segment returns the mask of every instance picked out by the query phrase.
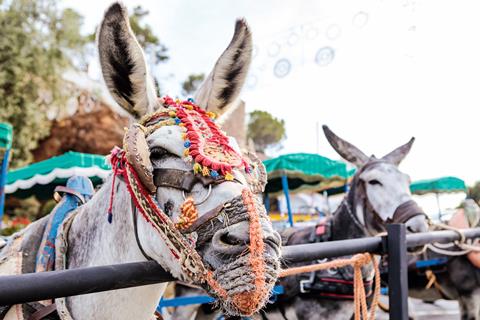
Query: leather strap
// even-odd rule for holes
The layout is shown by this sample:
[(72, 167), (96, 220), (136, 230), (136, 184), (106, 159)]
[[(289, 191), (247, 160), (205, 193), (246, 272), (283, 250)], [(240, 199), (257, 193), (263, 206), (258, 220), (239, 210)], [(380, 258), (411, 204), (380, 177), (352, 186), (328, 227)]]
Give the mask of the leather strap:
[(28, 319), (29, 320), (40, 320), (56, 311), (56, 305), (57, 304), (53, 303), (38, 310), (31, 315)]
[(395, 223), (404, 223), (416, 216), (425, 215), (423, 211), (414, 200), (410, 200), (403, 203), (399, 206), (396, 209), (390, 222)]
[(148, 261), (153, 261), (154, 259), (152, 258), (146, 253), (141, 244), (138, 233), (137, 214), (137, 209), (133, 201), (131, 201), (132, 205), (132, 214), (134, 229), (134, 233), (136, 242), (138, 247), (142, 254), (147, 260)]
[[(193, 187), (197, 183), (201, 183), (205, 187), (211, 185), (215, 185), (220, 184), (227, 181), (222, 177), (216, 178), (216, 179), (210, 176), (204, 176), (200, 174), (196, 174), (192, 171), (183, 170), (179, 169), (167, 168), (155, 168), (153, 172), (154, 179), (154, 183), (156, 187), (169, 187), (178, 189), (190, 193)], [(235, 179), (232, 181), (236, 182), (241, 183), (239, 180)]]
[(183, 233), (189, 233), (193, 232), (205, 223), (218, 216), (224, 207), (223, 203), (218, 206), (198, 217), (196, 221), (188, 228), (181, 232)]
[(169, 187), (178, 189), (190, 192), (195, 184), (198, 182), (196, 175), (191, 171), (175, 169), (156, 168), (153, 173), (154, 179), (154, 183), (156, 187)]

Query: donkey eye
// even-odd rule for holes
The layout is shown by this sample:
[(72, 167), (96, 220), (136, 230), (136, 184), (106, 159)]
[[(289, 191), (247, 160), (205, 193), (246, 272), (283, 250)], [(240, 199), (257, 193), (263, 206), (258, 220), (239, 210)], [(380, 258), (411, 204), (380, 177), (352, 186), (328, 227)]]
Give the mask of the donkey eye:
[(373, 179), (367, 182), (371, 185), (380, 185), (380, 186), (382, 185), (381, 182), (377, 181), (379, 180)]
[(169, 152), (163, 148), (159, 147), (155, 147), (150, 150), (150, 157), (152, 160), (156, 160), (160, 159), (165, 156), (169, 154)]

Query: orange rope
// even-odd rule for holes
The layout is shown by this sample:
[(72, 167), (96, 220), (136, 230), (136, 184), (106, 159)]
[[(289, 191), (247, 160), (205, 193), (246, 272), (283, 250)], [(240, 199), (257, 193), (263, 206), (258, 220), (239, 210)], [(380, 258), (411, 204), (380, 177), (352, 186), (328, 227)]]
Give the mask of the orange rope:
[[(323, 263), (316, 264), (285, 269), (280, 272), (280, 277), (284, 277), (298, 274), (334, 268), (344, 267), (350, 265), (354, 267), (354, 293), (355, 315), (355, 320), (365, 319), (366, 320), (372, 320), (375, 318), (375, 314), (380, 292), (380, 273), (378, 263), (370, 253), (355, 254), (351, 259), (338, 259)], [(361, 267), (370, 263), (373, 262), (375, 277), (375, 281), (374, 294), (370, 311), (368, 312), (366, 300), (366, 296), (362, 274)]]

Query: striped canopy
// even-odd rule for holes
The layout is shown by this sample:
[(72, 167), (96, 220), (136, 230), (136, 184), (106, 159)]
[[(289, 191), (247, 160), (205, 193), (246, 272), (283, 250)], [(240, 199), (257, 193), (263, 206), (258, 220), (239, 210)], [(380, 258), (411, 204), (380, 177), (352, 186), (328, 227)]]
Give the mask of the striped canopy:
[(410, 189), (413, 194), (421, 195), (431, 193), (445, 193), (462, 192), (466, 192), (467, 188), (463, 180), (452, 176), (442, 177), (434, 179), (424, 180), (415, 181), (411, 183)]
[(268, 182), (266, 188), (267, 193), (278, 194), (282, 192), (282, 188), (281, 177), (285, 175), (288, 179), (289, 190), (294, 193), (305, 191), (312, 191), (316, 192), (336, 188), (340, 188), (345, 186), (350, 174), (349, 170), (344, 162), (332, 160), (317, 154), (299, 153), (293, 153), (280, 156), (263, 162), (266, 167), (268, 175)]
[(70, 151), (62, 155), (32, 164), (25, 167), (9, 171), (7, 177), (7, 183), (5, 187), (5, 194), (23, 198), (35, 195), (41, 199), (48, 199), (52, 197), (54, 188), (59, 185), (65, 185), (67, 179), (75, 175), (80, 176), (84, 176), (90, 178), (94, 184), (99, 184), (108, 176), (111, 171), (110, 166), (105, 163), (105, 157), (100, 155), (88, 154)]

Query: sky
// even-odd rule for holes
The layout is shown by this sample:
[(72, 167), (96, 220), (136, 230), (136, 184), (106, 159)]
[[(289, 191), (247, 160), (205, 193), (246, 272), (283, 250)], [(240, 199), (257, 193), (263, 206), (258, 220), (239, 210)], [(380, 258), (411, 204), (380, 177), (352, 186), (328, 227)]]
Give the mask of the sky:
[[(274, 154), (298, 152), (316, 153), (335, 159), (340, 159), (317, 128), (325, 123), (340, 136), (353, 143), (368, 155), (382, 156), (415, 136), (416, 140), (410, 153), (400, 168), (415, 180), (451, 175), (460, 177), (470, 184), (480, 179), (478, 140), (480, 93), (480, 44), (477, 40), (480, 32), (480, 1), (413, 0), (322, 0), (242, 0), (230, 1), (220, 0), (170, 1), (160, 0), (128, 1), (124, 3), (130, 8), (140, 4), (151, 12), (146, 21), (169, 49), (170, 61), (155, 68), (152, 72), (160, 78), (162, 87), (172, 96), (180, 95), (180, 83), (191, 73), (209, 73), (215, 62), (230, 41), (236, 17), (245, 17), (253, 33), (254, 55), (246, 85), (241, 95), (249, 111), (258, 109), (265, 110), (286, 121), (287, 136), (282, 149)], [(89, 1), (64, 0), (63, 5), (74, 8), (85, 16), (84, 32), (91, 32), (99, 22), (110, 1), (105, 0)], [(99, 77), (98, 68), (93, 63), (91, 77)]]

